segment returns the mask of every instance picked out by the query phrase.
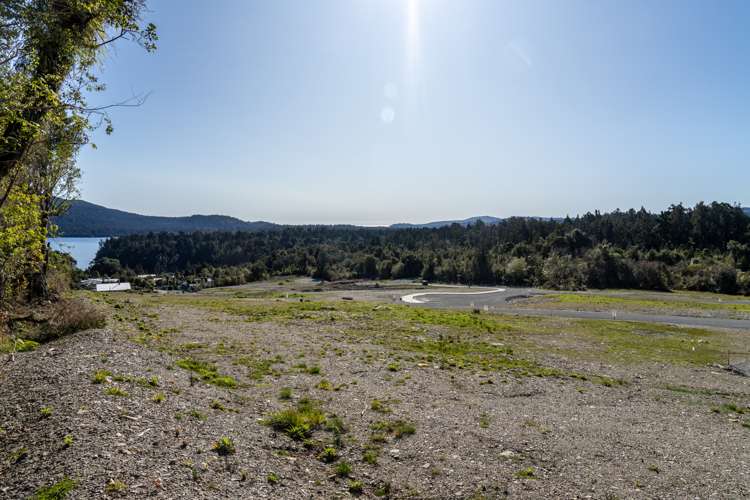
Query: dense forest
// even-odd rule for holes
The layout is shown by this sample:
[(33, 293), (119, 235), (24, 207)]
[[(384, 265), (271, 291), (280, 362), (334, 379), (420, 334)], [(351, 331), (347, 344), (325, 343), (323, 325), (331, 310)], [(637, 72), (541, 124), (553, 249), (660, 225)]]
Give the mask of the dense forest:
[(750, 294), (750, 220), (740, 207), (717, 202), (687, 208), (679, 204), (657, 214), (645, 210), (605, 213), (597, 212), (557, 221), (513, 217), (491, 225), (480, 222), (467, 227), (456, 224), (436, 229), (399, 229), (333, 228), (314, 226), (285, 228), (270, 232), (152, 233), (110, 239), (103, 244), (90, 271), (96, 274), (126, 277), (142, 273), (179, 273), (185, 276), (212, 277), (218, 285), (240, 284), (282, 274), (309, 275), (320, 279), (367, 278), (371, 279), (416, 278), (449, 283), (528, 285), (567, 289), (602, 288), (682, 289)]
[(258, 231), (276, 229), (278, 225), (260, 221), (248, 222), (232, 217), (220, 215), (195, 215), (180, 217), (166, 217), (142, 215), (109, 208), (80, 200), (66, 201), (69, 206), (65, 212), (51, 218), (57, 227), (59, 235), (71, 237), (105, 237), (152, 232), (160, 232), (231, 231)]

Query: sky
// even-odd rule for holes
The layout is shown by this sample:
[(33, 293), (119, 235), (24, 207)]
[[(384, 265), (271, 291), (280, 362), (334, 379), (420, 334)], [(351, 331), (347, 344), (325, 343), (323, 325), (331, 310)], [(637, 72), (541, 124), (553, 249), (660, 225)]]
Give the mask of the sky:
[(143, 106), (111, 109), (114, 134), (93, 133), (97, 149), (86, 147), (80, 154), (81, 199), (118, 209), (153, 215), (226, 214), (245, 219), (284, 223), (348, 223), (369, 225), (465, 218), (476, 215), (562, 216), (635, 207), (658, 211), (676, 202), (692, 205), (700, 200), (748, 203), (750, 144), (750, 1), (475, 0), (149, 0), (144, 20), (156, 23), (160, 38), (157, 51), (150, 55), (132, 43), (120, 43), (104, 56), (99, 71), (108, 91), (90, 96), (90, 105), (112, 104), (137, 95), (149, 95)]

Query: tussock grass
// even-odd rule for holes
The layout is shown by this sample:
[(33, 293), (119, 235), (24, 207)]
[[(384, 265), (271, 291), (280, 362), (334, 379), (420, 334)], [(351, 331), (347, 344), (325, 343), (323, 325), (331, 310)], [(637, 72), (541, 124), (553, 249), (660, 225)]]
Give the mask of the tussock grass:
[(216, 366), (211, 363), (201, 361), (191, 358), (184, 358), (174, 363), (179, 367), (194, 372), (200, 377), (200, 379), (210, 384), (227, 388), (234, 388), (238, 385), (236, 380), (231, 376), (219, 374)]

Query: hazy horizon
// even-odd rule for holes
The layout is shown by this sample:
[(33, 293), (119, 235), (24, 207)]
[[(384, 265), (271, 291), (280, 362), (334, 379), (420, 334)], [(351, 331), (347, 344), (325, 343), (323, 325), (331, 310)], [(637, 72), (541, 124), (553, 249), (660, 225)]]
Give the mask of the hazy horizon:
[(110, 90), (93, 97), (92, 105), (107, 104), (138, 94), (151, 93), (142, 107), (113, 109), (114, 135), (94, 134), (98, 150), (84, 149), (79, 162), (83, 170), (82, 199), (113, 208), (150, 215), (226, 214), (245, 220), (265, 220), (284, 224), (329, 223), (372, 225), (457, 219), (479, 215), (552, 217), (642, 207), (657, 211), (679, 201), (691, 206), (700, 200), (742, 203), (750, 177), (745, 161), (750, 153), (750, 70), (743, 65), (749, 46), (745, 34), (750, 4), (739, 2), (606, 2), (395, 0), (325, 0), (312, 5), (284, 0), (273, 2), (225, 1), (209, 9), (200, 1), (171, 2), (151, 1), (147, 20), (158, 24), (159, 50), (151, 56), (128, 44), (119, 45), (103, 63), (103, 78)]

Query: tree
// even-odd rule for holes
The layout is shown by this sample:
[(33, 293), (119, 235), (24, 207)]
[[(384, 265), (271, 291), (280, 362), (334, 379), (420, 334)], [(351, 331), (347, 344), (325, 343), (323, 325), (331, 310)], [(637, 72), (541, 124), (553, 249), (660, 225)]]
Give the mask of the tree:
[(102, 116), (101, 110), (87, 108), (84, 92), (104, 89), (91, 71), (105, 47), (118, 39), (130, 39), (140, 44), (148, 51), (154, 50), (157, 37), (154, 24), (140, 25), (139, 17), (145, 5), (144, 0), (5, 0), (0, 11), (0, 22), (3, 26), (1, 46), (3, 83), (0, 92), (7, 106), (0, 121), (0, 180), (6, 179), (27, 154), (47, 124), (58, 124), (68, 117), (90, 127), (92, 115)]

